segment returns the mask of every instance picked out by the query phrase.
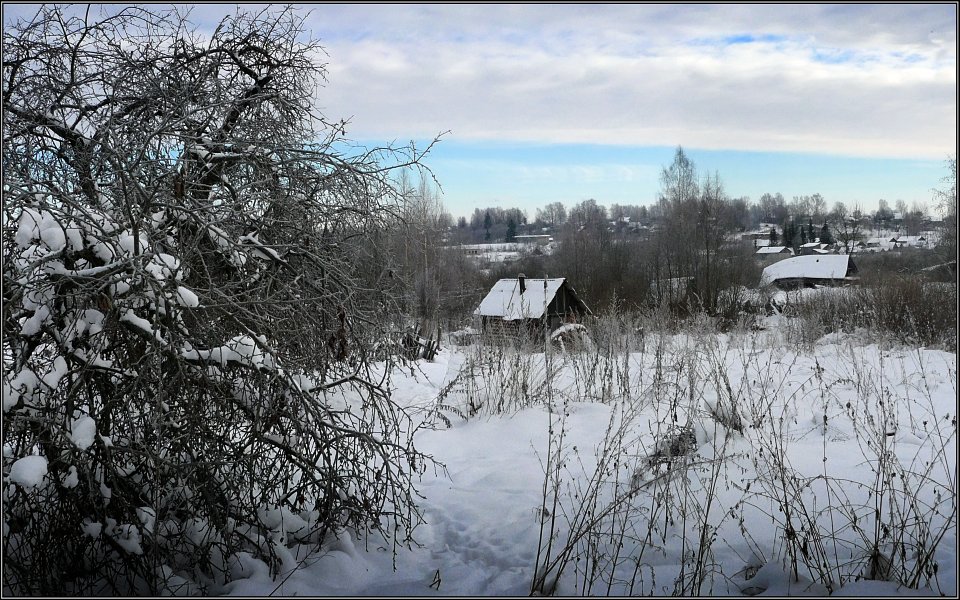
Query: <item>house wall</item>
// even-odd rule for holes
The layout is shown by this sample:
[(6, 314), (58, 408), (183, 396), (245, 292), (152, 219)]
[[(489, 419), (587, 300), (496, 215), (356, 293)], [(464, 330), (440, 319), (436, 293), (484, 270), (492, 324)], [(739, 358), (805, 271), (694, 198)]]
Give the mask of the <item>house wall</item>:
[(565, 282), (558, 291), (554, 298), (548, 306), (546, 313), (551, 330), (567, 322), (568, 314), (571, 310), (579, 321), (583, 316), (582, 304), (575, 299)]
[(850, 282), (846, 279), (832, 279), (810, 278), (800, 277), (802, 278), (789, 278), (779, 279), (774, 282), (775, 287), (785, 290), (792, 290), (806, 287), (823, 286), (838, 287)]

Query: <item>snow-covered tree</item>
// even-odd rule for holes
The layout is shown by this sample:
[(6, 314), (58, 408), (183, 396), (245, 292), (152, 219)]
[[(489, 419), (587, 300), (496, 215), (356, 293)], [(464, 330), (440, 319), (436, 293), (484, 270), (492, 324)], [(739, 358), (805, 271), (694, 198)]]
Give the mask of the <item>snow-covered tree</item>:
[(3, 37), (3, 475), (4, 589), (17, 594), (158, 594), (180, 582), (188, 592), (214, 591), (242, 569), (244, 551), (286, 568), (294, 563), (287, 546), (295, 542), (319, 544), (345, 527), (380, 532), (400, 544), (419, 522), (413, 485), (426, 460), (414, 449), (408, 418), (390, 399), (389, 383), (371, 370), (372, 357), (388, 356), (393, 298), (383, 287), (360, 285), (379, 256), (371, 233), (398, 214), (399, 194), (391, 175), (393, 167), (417, 168), (423, 152), (393, 148), (363, 149), (346, 144), (344, 122), (330, 122), (314, 110), (314, 97), (325, 74), (319, 44), (305, 35), (302, 18), (291, 9), (229, 15), (211, 32), (196, 28), (178, 11), (110, 7), (111, 15), (68, 16), (60, 6), (46, 5), (31, 19), (6, 27)]

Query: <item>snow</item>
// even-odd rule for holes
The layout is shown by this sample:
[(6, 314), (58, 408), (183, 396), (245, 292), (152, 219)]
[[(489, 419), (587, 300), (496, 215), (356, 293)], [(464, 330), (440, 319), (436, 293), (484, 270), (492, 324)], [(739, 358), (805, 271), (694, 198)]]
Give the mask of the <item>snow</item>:
[(61, 479), (61, 483), (63, 487), (69, 489), (73, 488), (77, 486), (79, 482), (79, 477), (78, 472), (76, 466), (71, 465), (68, 470), (67, 474), (63, 475)]
[[(771, 246), (763, 246), (758, 248), (755, 254), (778, 254), (783, 252), (786, 247), (782, 246)], [(792, 254), (792, 250), (790, 250), (789, 254)]]
[(135, 525), (129, 524), (119, 524), (113, 519), (108, 517), (104, 520), (106, 525), (104, 532), (112, 538), (125, 551), (132, 554), (143, 554), (139, 529)]
[[(67, 245), (67, 233), (54, 215), (46, 210), (38, 210), (28, 207), (24, 207), (18, 220), (18, 225), (14, 240), (21, 249), (28, 249), (38, 241), (44, 245), (48, 251), (54, 253), (64, 249)], [(74, 240), (71, 235), (71, 246)]]
[(162, 253), (157, 253), (152, 257), (150, 262), (145, 265), (145, 269), (158, 281), (163, 281), (170, 278), (182, 279), (183, 275), (180, 269), (180, 264), (178, 259), (170, 254)]
[(128, 309), (124, 313), (118, 320), (122, 322), (128, 323), (140, 330), (155, 338), (159, 341), (162, 341), (160, 333), (154, 330), (151, 324), (148, 320), (138, 316), (134, 313), (132, 309)]
[(149, 241), (145, 233), (141, 233), (136, 237), (130, 232), (124, 231), (117, 237), (117, 243), (123, 252), (128, 256), (132, 256), (144, 253), (149, 247)]
[(83, 526), (83, 530), (86, 535), (92, 538), (97, 538), (101, 535), (103, 526), (101, 523), (93, 522), (86, 522)]
[(761, 276), (760, 287), (767, 285), (781, 279), (804, 278), (827, 279), (843, 280), (846, 276), (850, 255), (811, 255), (790, 258), (777, 262), (765, 268)]
[(474, 314), (482, 316), (501, 317), (506, 321), (541, 317), (545, 309), (553, 299), (555, 295), (565, 280), (561, 278), (551, 279), (525, 279), (525, 291), (521, 294), (518, 278), (509, 278), (499, 280), (483, 300)]
[(50, 320), (51, 312), (48, 306), (42, 305), (36, 309), (33, 315), (25, 319), (21, 327), (21, 331), (22, 335), (27, 337), (35, 335), (40, 332), (41, 328)]
[(47, 469), (48, 463), (46, 457), (35, 455), (31, 455), (18, 459), (10, 468), (9, 477), (9, 481), (26, 488), (32, 488), (40, 485), (47, 473)]
[(179, 304), (185, 307), (192, 308), (199, 307), (199, 300), (196, 294), (191, 290), (183, 286), (178, 286), (176, 295)]
[(57, 356), (54, 360), (50, 372), (43, 376), (42, 381), (49, 389), (53, 390), (58, 386), (60, 381), (69, 369), (65, 358), (61, 356)]
[(272, 354), (264, 350), (266, 346), (266, 337), (260, 336), (256, 339), (250, 336), (242, 335), (231, 338), (225, 345), (206, 350), (198, 350), (186, 346), (181, 353), (186, 360), (193, 361), (210, 361), (218, 363), (223, 366), (230, 362), (235, 362), (261, 368), (274, 369), (276, 365)]
[(70, 434), (71, 440), (80, 450), (86, 450), (93, 444), (96, 433), (96, 425), (94, 419), (86, 415), (84, 415), (73, 421)]
[[(875, 425), (891, 460), (899, 460), (909, 481), (892, 481), (885, 494), (904, 487), (914, 493), (935, 530), (955, 510), (957, 355), (933, 349), (867, 346), (842, 333), (823, 338), (813, 351), (800, 351), (786, 344), (772, 331), (727, 335), (646, 335), (647, 351), (632, 351), (623, 381), (636, 405), (614, 397), (598, 402), (604, 382), (584, 369), (598, 354), (557, 354), (549, 402), (542, 374), (533, 389), (540, 399), (497, 414), (488, 409), (467, 418), (448, 413), (450, 425), (420, 428), (415, 438), (418, 449), (442, 462), (447, 469), (428, 469), (418, 486), (425, 523), (413, 533), (420, 545), (401, 546), (394, 562), (388, 540), (353, 530), (341, 530), (320, 549), (291, 542), (283, 573), (274, 581), (263, 562), (244, 552), (228, 560), (235, 579), (223, 590), (227, 595), (396, 596), (529, 595), (542, 529), (556, 519), (555, 556), (564, 543), (605, 444), (624, 450), (619, 468), (642, 484), (633, 526), (640, 537), (652, 521), (662, 522), (642, 559), (636, 595), (671, 595), (682, 572), (689, 573), (699, 534), (695, 524), (663, 526), (663, 511), (653, 520), (654, 492), (660, 472), (642, 462), (665, 442), (655, 434), (670, 423), (670, 410), (649, 399), (659, 393), (668, 398), (701, 398), (692, 411), (679, 408), (679, 423), (692, 419), (696, 447), (690, 463), (675, 463), (687, 476), (676, 479), (673, 494), (688, 494), (694, 515), (704, 500), (710, 471), (682, 465), (712, 464), (719, 476), (713, 509), (708, 574), (699, 595), (828, 595), (828, 590), (800, 563), (797, 577), (792, 576), (784, 540), (783, 515), (764, 487), (765, 443), (783, 443), (786, 468), (805, 484), (796, 487), (793, 508), (802, 507), (814, 514), (831, 550), (839, 548), (839, 562), (857, 573), (866, 564), (865, 541), (874, 539), (873, 502), (867, 494), (876, 484), (877, 454), (865, 443), (864, 432)], [(477, 347), (445, 347), (434, 361), (418, 361), (415, 369), (393, 373), (394, 398), (416, 414), (426, 415), (438, 395), (478, 353)], [(858, 581), (850, 575), (834, 595), (856, 596), (957, 594), (955, 520), (938, 546), (936, 582), (909, 590), (892, 581)], [(562, 428), (560, 505), (544, 504), (545, 464)], [(731, 389), (742, 415), (768, 415), (765, 423), (744, 426), (743, 434), (722, 428), (709, 414), (730, 415), (729, 393)], [(588, 553), (580, 563), (571, 562), (556, 583), (556, 595), (581, 595)], [(495, 375), (522, 362), (531, 374), (545, 369), (545, 355), (535, 352), (504, 359)], [(302, 517), (276, 507), (268, 515), (278, 531), (294, 532), (304, 524)], [(511, 395), (509, 379), (489, 374), (490, 400)], [(467, 415), (466, 396), (472, 388), (464, 383), (443, 399)], [(599, 530), (586, 541), (603, 553), (610, 529)], [(859, 510), (861, 534), (844, 521), (849, 510)], [(727, 378), (730, 388), (712, 382), (709, 369)], [(612, 595), (626, 594), (623, 584), (613, 583)], [(939, 518), (931, 509), (943, 493)], [(591, 594), (605, 594), (605, 585), (596, 584)], [(826, 473), (835, 486), (827, 490), (822, 479)], [(617, 370), (623, 357), (603, 367)], [(637, 552), (627, 538), (623, 552)]]
[(4, 381), (3, 398), (3, 410), (5, 413), (15, 406), (19, 401), (20, 397), (30, 397), (38, 386), (40, 381), (34, 372), (26, 366), (8, 383)]
[(280, 262), (285, 262), (274, 249), (264, 245), (258, 238), (256, 233), (241, 236), (238, 243), (243, 244), (245, 243), (254, 246), (253, 255), (265, 260), (272, 260)]

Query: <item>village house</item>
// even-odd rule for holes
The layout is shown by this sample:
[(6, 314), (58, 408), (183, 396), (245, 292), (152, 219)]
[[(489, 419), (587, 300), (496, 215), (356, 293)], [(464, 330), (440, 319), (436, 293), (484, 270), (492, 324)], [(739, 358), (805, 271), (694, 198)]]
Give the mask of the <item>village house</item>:
[(803, 244), (799, 247), (799, 255), (813, 255), (817, 254), (820, 255), (829, 253), (829, 244), (820, 243), (818, 238), (817, 240)]
[(794, 289), (804, 287), (827, 286), (838, 286), (851, 282), (858, 269), (848, 254), (829, 254), (823, 255), (798, 256), (780, 261), (768, 266), (763, 270), (760, 281), (760, 287), (774, 285), (781, 289)]
[(481, 327), (485, 330), (492, 330), (496, 332), (519, 331), (541, 331), (545, 327), (552, 331), (565, 323), (578, 322), (585, 316), (592, 313), (565, 278), (527, 278), (521, 273), (517, 278), (500, 279), (492, 288), (473, 313), (481, 318)]
[(895, 243), (897, 247), (914, 247), (923, 248), (927, 247), (927, 238), (922, 235), (914, 236), (902, 235), (895, 238)]
[(767, 241), (769, 244), (771, 229), (775, 230), (774, 226), (770, 225), (764, 226), (762, 224), (760, 229), (748, 232), (743, 232), (739, 235), (741, 240), (751, 243), (751, 245), (758, 246), (757, 242)]
[[(861, 253), (865, 251), (867, 247), (865, 242), (858, 240), (849, 240), (846, 245), (846, 251), (848, 254)], [(841, 248), (843, 247), (841, 243)]]
[(764, 246), (758, 248), (755, 254), (760, 255), (773, 255), (788, 254), (792, 255), (794, 251), (790, 248), (785, 246)]
[(864, 250), (868, 252), (877, 252), (890, 249), (894, 247), (894, 243), (889, 238), (881, 237), (871, 237), (866, 240)]
[(516, 243), (523, 244), (527, 244), (546, 245), (554, 241), (553, 235), (530, 234), (528, 235), (516, 235), (514, 239)]
[(794, 253), (792, 248), (785, 246), (766, 246), (764, 247), (759, 247), (754, 253), (755, 258), (762, 264), (769, 264), (776, 261), (781, 260), (786, 257), (793, 256)]

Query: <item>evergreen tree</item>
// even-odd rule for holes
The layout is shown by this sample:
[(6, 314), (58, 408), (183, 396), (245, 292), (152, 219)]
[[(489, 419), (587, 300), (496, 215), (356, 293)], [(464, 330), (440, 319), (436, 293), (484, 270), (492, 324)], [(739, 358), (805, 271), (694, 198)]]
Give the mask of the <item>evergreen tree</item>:
[(792, 221), (785, 221), (783, 227), (783, 242), (785, 246), (795, 246), (794, 238), (796, 237), (795, 227)]
[(508, 219), (505, 241), (510, 242), (514, 241), (516, 237), (516, 225), (512, 217)]
[(832, 235), (830, 231), (827, 223), (825, 222), (822, 227), (820, 233), (820, 239), (821, 243), (826, 244), (833, 244), (834, 242)]
[(812, 223), (812, 219), (808, 222), (807, 235), (807, 240), (810, 242), (815, 242), (815, 237), (814, 228)]
[(492, 226), (492, 219), (489, 210), (485, 214), (484, 221), (485, 237), (484, 239), (488, 241), (490, 240), (490, 229)]
[(779, 240), (777, 232), (775, 227), (771, 227), (769, 234), (769, 240), (771, 246), (776, 246)]

